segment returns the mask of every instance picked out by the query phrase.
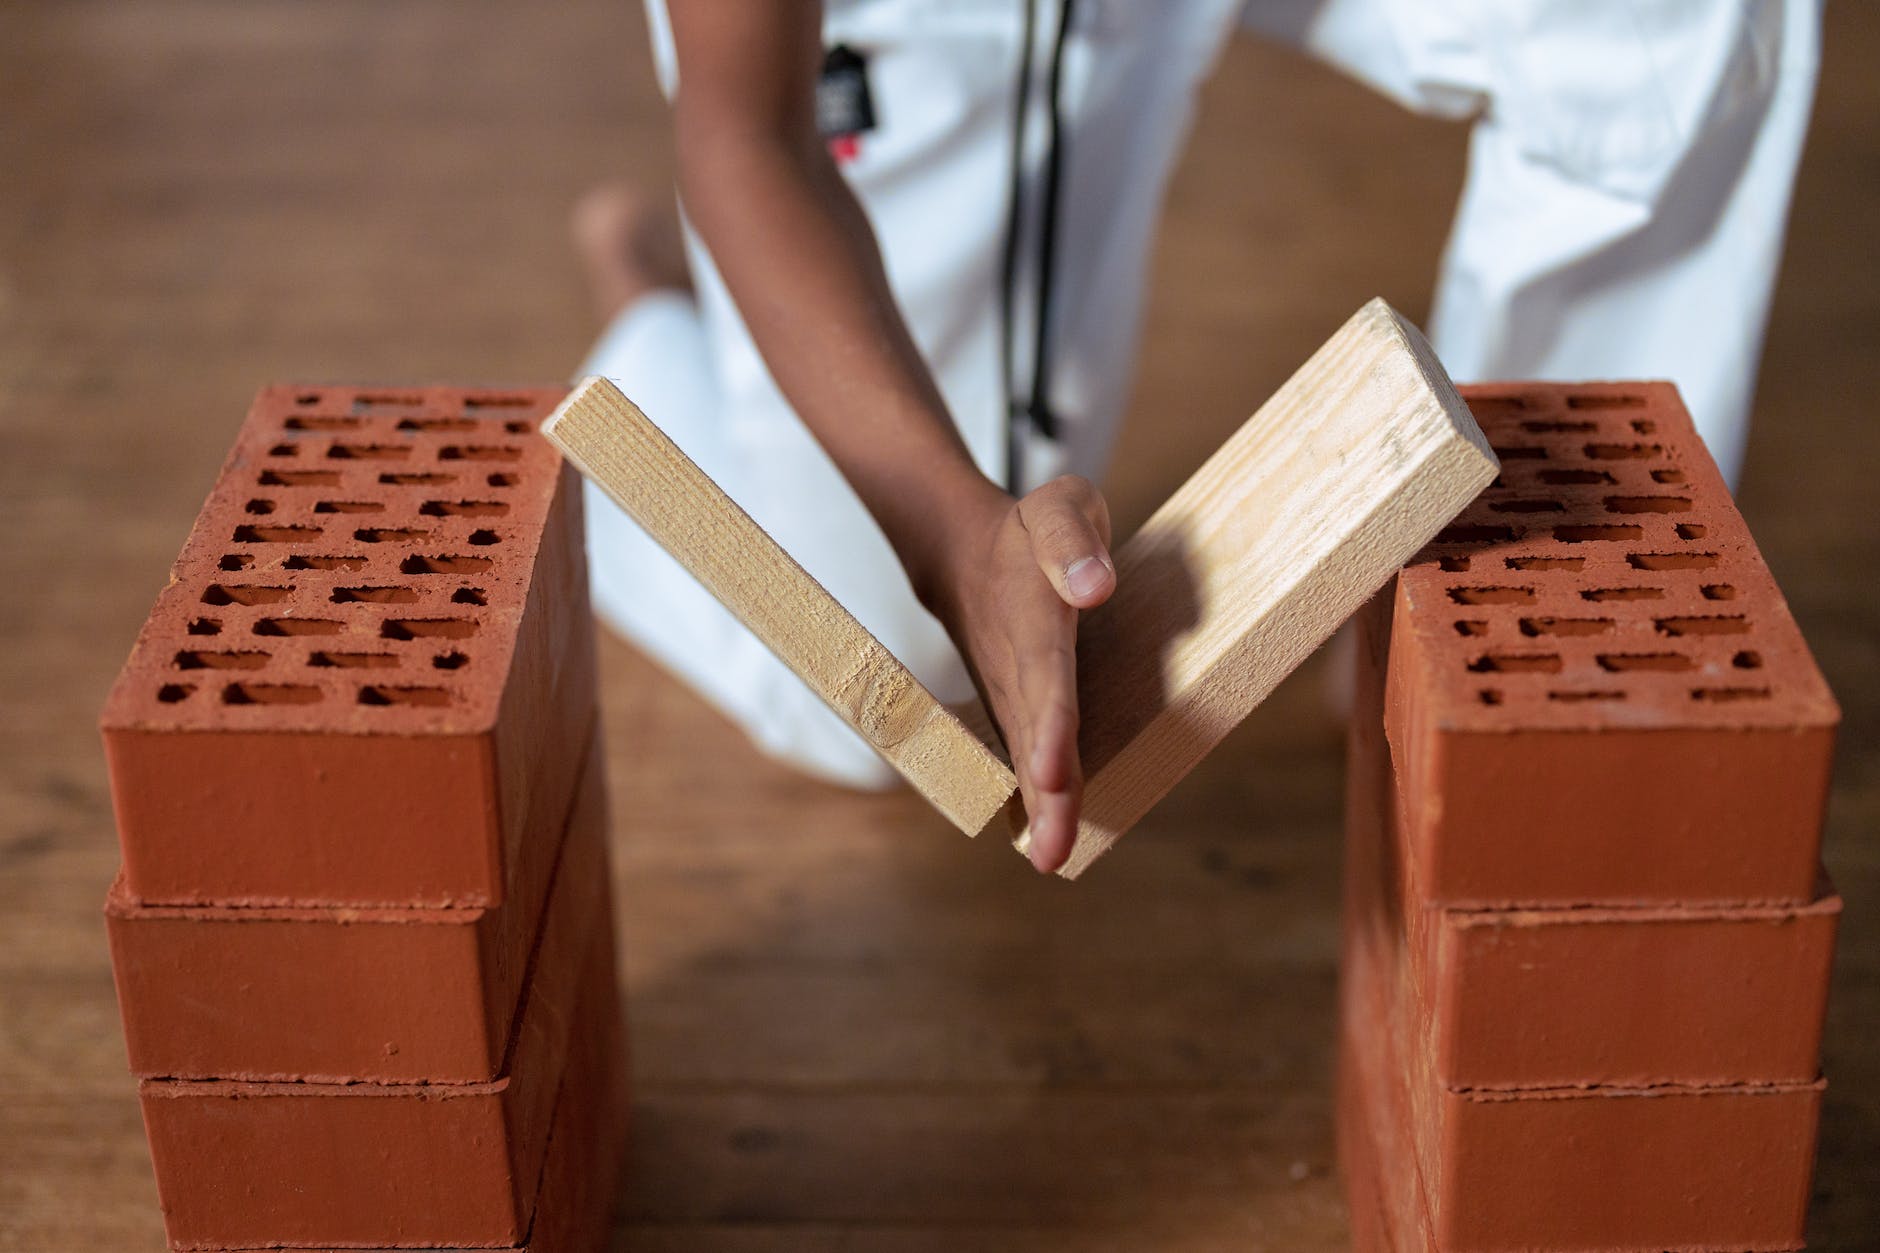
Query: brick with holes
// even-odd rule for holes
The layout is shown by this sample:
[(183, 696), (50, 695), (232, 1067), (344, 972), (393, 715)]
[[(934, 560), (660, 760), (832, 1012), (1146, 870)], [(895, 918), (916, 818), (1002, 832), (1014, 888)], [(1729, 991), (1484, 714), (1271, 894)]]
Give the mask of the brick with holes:
[(1411, 821), (1385, 739), (1382, 715), (1391, 597), (1380, 594), (1358, 615), (1358, 665), (1347, 751), (1348, 821), (1352, 841), (1381, 839), (1379, 898), (1406, 961), (1404, 976), (1439, 1079), (1458, 1088), (1599, 1084), (1728, 1083), (1745, 1079), (1805, 1083), (1816, 1078), (1840, 901), (1822, 876), (1813, 899), (1801, 905), (1639, 905), (1503, 909), (1441, 908), (1424, 891), (1403, 840)]
[(1815, 899), (1819, 837), (1838, 710), (1775, 583), (1671, 384), (1477, 385), (1464, 393), (1502, 460), (1502, 476), (1398, 576), (1395, 591), (1386, 727), (1413, 819), (1408, 846), (1429, 899), (1451, 905), (1806, 902)]
[(528, 1238), (555, 1099), (566, 1075), (590, 1100), (609, 1092), (617, 1077), (594, 1072), (590, 1046), (618, 1014), (607, 862), (605, 788), (597, 772), (584, 778), (541, 931), (529, 958), (522, 1008), (497, 1076), (486, 1082), (275, 1082), (144, 1079), (139, 1092), (171, 1248), (520, 1245)]
[(595, 700), (583, 560), (579, 481), (534, 429), (564, 390), (431, 388), (386, 394), (353, 387), (267, 387), (261, 392), (107, 703), (102, 722), (124, 855), (124, 893), (146, 904), (493, 906), (502, 901), (535, 789), (567, 795)]
[[(1418, 955), (1408, 941), (1398, 848), (1389, 836), (1387, 807), (1365, 801), (1388, 787), (1388, 769), (1373, 708), (1367, 750), (1354, 723), (1352, 760), (1386, 768), (1353, 773), (1345, 858), (1338, 1128), (1355, 1228), (1362, 1249), (1522, 1250), (1799, 1249), (1823, 1085), (1811, 1069), (1802, 1079), (1742, 1072), (1713, 1082), (1608, 1082), (1600, 1077), (1609, 1056), (1597, 1046), (1584, 1051), (1585, 1071), (1573, 1080), (1464, 1084), (1444, 1072), (1444, 1037), (1418, 1003)], [(1568, 1026), (1567, 1049), (1584, 1048), (1589, 1030), (1607, 1029), (1636, 1055), (1673, 1060), (1690, 1054), (1652, 998), (1685, 996), (1660, 978), (1677, 972), (1677, 957), (1667, 966), (1647, 923), (1640, 930), (1640, 965), (1588, 967), (1585, 978), (1615, 984), (1578, 1009), (1607, 1017), (1592, 1025), (1567, 1022), (1576, 1006), (1546, 1003), (1561, 985), (1543, 972), (1528, 988), (1490, 987), (1476, 1011), (1510, 1021), (1532, 1013), (1534, 1021), (1488, 1024), (1489, 1038), (1527, 1056), (1520, 1034)], [(1727, 950), (1700, 966), (1710, 992), (1727, 998), (1738, 991), (1719, 964), (1732, 958)], [(1763, 1032), (1808, 1034), (1807, 1023), (1757, 1025)], [(1625, 1012), (1664, 1036), (1640, 1040)], [(1698, 1031), (1732, 1016), (1727, 1012), (1691, 1026)]]
[[(438, 908), (152, 906), (130, 898), (120, 878), (107, 900), (106, 922), (131, 1071), (142, 1077), (219, 1079), (470, 1083), (493, 1080), (500, 1071), (520, 1001), (525, 966), (547, 902), (549, 879), (573, 813), (552, 810), (557, 799), (538, 787), (526, 820), (536, 855), (523, 858), (502, 906)], [(601, 738), (590, 726), (583, 770), (589, 786), (599, 786)]]

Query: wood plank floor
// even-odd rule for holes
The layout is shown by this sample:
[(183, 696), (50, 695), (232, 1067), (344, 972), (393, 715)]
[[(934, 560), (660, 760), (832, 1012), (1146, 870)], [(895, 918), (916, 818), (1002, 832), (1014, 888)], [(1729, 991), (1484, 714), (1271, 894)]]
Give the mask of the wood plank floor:
[[(565, 239), (566, 208), (589, 181), (621, 171), (661, 181), (671, 166), (635, 6), (591, 0), (549, 8), (440, 1), (125, 5), (81, 0), (0, 10), (0, 691), (0, 1250), (159, 1250), (163, 1236), (119, 1036), (98, 908), (117, 859), (94, 715), (256, 385), (272, 379), (531, 380), (566, 376), (592, 332)], [(1341, 763), (1320, 661), (1296, 676), (1114, 855), (1078, 886), (1036, 879), (993, 840), (971, 844), (906, 796), (851, 797), (788, 776), (625, 647), (603, 648), (620, 909), (638, 1104), (617, 1244), (637, 1250), (1332, 1250), (1347, 1238), (1330, 1152), (1330, 1089)], [(1830, 1078), (1812, 1234), (1818, 1248), (1874, 1248), (1880, 1220), (1880, 537), (1871, 523), (1879, 436), (1871, 365), (1880, 307), (1872, 244), (1880, 179), (1880, 10), (1846, 3), (1831, 9), (1827, 73), (1774, 322), (1744, 504), (1847, 711), (1827, 857), (1848, 902), (1826, 1064)], [(1112, 492), (1125, 533), (1349, 312), (1377, 293), (1420, 315), (1461, 169), (1462, 132), (1409, 118), (1324, 71), (1249, 41), (1228, 54), (1170, 199), (1140, 388)]]

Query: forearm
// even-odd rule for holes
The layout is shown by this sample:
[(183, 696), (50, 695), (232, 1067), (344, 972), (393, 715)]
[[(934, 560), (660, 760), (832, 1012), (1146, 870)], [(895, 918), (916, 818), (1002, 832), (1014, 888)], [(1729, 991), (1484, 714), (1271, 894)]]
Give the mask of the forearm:
[(1003, 493), (977, 470), (897, 309), (870, 229), (857, 203), (817, 138), (761, 128), (740, 131), (713, 117), (688, 119), (682, 96), (678, 125), (681, 194), (780, 389), (877, 519), (924, 599), (929, 599), (947, 553), (945, 529), (934, 524), (1009, 504)]

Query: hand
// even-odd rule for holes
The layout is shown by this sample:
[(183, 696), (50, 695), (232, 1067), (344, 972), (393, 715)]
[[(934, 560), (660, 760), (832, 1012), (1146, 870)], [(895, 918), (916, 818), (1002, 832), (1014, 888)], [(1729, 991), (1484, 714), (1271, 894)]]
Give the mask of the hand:
[(1079, 756), (1075, 646), (1078, 611), (1102, 604), (1114, 591), (1117, 576), (1109, 553), (1110, 521), (1104, 498), (1088, 480), (1065, 475), (1016, 500), (997, 490), (986, 492), (963, 520), (949, 522), (937, 573), (923, 597), (946, 626), (965, 659), (1010, 754), (1030, 824), (1029, 858), (1041, 873), (1053, 872), (1066, 862), (1076, 837), (1083, 785)]

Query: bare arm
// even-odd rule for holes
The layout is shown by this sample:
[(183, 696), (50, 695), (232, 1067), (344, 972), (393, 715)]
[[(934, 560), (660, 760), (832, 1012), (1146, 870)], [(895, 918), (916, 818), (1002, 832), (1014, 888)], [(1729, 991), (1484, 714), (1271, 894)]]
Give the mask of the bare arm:
[(670, 12), (682, 79), (675, 105), (681, 193), (778, 385), (884, 529), (923, 603), (942, 619), (971, 666), (1011, 751), (1033, 830), (1032, 857), (1040, 869), (1055, 869), (1069, 853), (1083, 786), (1077, 758), (1074, 642), (1077, 610), (1101, 603), (1113, 589), (1107, 510), (1098, 492), (1082, 479), (1059, 479), (1016, 502), (977, 470), (896, 308), (868, 221), (832, 161), (814, 123), (814, 90), (822, 59), (821, 6), (814, 0), (672, 0)]

